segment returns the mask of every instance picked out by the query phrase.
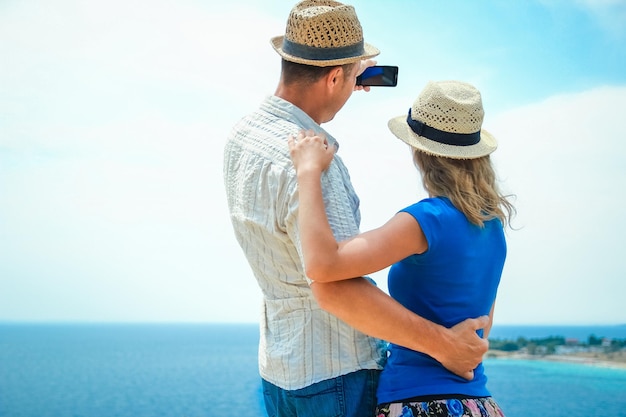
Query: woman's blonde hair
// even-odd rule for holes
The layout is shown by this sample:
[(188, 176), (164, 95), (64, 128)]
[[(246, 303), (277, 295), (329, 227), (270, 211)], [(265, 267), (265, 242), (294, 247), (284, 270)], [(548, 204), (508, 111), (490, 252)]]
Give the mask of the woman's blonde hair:
[(412, 149), (414, 162), (421, 172), (423, 185), (431, 197), (447, 197), (457, 209), (464, 213), (468, 220), (472, 223), (482, 227), (485, 221), (498, 218), (503, 225), (511, 226), (511, 219), (515, 212), (515, 208), (508, 199), (510, 196), (501, 195), (496, 183), (496, 176), (489, 155), (474, 159), (454, 159), (430, 155), (416, 149)]

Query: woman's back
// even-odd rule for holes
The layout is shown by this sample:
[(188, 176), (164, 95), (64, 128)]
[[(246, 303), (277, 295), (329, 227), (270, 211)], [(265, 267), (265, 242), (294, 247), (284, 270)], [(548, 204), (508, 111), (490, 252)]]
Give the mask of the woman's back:
[[(428, 242), (428, 249), (425, 253), (411, 256), (393, 265), (389, 271), (389, 294), (416, 314), (449, 328), (467, 318), (488, 315), (494, 302), (506, 254), (506, 245), (502, 223), (496, 218), (484, 223), (483, 227), (472, 224), (447, 198), (440, 197), (423, 200), (403, 210), (413, 216), (419, 223)], [(485, 386), (486, 380), (481, 366), (474, 371), (474, 380), (468, 381), (451, 373), (429, 356), (391, 344), (389, 359), (381, 377), (378, 393), (378, 400), (383, 402), (428, 395), (445, 394), (458, 394), (481, 397), (490, 395)]]

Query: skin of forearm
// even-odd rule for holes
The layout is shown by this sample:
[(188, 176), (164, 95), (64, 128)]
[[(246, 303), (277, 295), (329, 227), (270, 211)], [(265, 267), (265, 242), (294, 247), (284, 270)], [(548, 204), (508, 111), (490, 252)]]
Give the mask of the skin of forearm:
[(436, 358), (442, 347), (442, 342), (446, 339), (445, 328), (414, 314), (364, 278), (353, 279), (326, 283), (313, 283), (311, 287), (318, 303), (322, 308), (363, 333), (399, 345), (427, 354)]
[(363, 278), (355, 278), (349, 280), (311, 284), (312, 291), (321, 308), (365, 334), (430, 355), (450, 371), (468, 380), (473, 379), (473, 370), (481, 361), (488, 348), (488, 342), (476, 335), (476, 329), (483, 328), (488, 324), (489, 317), (485, 316), (480, 318), (466, 320), (449, 329), (427, 320), (412, 313), (375, 286)]
[(332, 268), (334, 263), (333, 259), (337, 252), (338, 245), (333, 235), (326, 215), (321, 186), (320, 173), (313, 170), (301, 170), (298, 174), (299, 200), (299, 207), (298, 220), (305, 267), (307, 276), (313, 280), (320, 279), (327, 275), (327, 271)]

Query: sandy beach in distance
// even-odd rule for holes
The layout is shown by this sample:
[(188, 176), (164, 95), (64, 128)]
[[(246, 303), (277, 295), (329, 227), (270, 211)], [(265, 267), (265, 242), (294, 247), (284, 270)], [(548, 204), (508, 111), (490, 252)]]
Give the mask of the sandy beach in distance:
[(533, 355), (517, 352), (508, 352), (496, 350), (489, 350), (486, 355), (486, 358), (493, 359), (516, 359), (533, 360), (554, 361), (574, 363), (602, 367), (621, 369), (626, 370), (626, 351), (622, 350), (620, 351), (607, 353), (591, 352), (582, 352), (562, 354)]

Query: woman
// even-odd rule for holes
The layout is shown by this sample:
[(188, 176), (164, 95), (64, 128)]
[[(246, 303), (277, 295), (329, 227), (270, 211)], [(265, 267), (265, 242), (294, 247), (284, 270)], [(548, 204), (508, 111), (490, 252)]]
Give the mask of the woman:
[[(333, 162), (334, 149), (321, 137), (305, 131), (287, 141), (297, 174), (299, 190), (299, 223), (306, 274), (313, 280), (327, 282), (365, 275), (389, 267), (388, 285), (390, 295), (415, 313), (448, 328), (467, 318), (488, 315), (492, 324), (496, 294), (506, 255), (504, 225), (509, 225), (515, 207), (497, 190), (495, 173), (489, 156), (497, 147), (493, 136), (481, 128), (484, 113), (479, 91), (471, 85), (457, 81), (429, 82), (411, 108), (408, 115), (390, 119), (388, 126), (394, 135), (411, 146), (415, 163), (422, 176), (423, 185), (430, 197), (401, 210), (384, 225), (337, 244), (327, 221), (321, 191), (324, 170)], [(430, 356), (391, 344), (387, 363), (379, 379), (377, 416), (503, 416), (502, 412), (489, 393), (482, 364), (473, 370), (473, 379), (467, 380), (448, 371)], [(487, 339), (491, 323), (482, 332)]]

